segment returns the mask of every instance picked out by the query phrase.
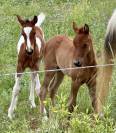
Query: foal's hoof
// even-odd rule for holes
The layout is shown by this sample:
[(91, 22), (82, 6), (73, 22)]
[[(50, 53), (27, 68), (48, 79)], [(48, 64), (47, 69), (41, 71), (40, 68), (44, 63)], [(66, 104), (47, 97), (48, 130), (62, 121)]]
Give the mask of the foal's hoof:
[(44, 122), (48, 121), (48, 118), (45, 114), (42, 118), (42, 122)]
[(36, 106), (35, 102), (33, 102), (30, 100), (29, 99), (30, 108), (36, 108)]
[(11, 109), (9, 107), (8, 112), (8, 117), (11, 121), (12, 119), (13, 118)]
[(36, 108), (36, 104), (34, 103), (35, 104), (31, 104), (31, 108)]
[(11, 121), (12, 119), (13, 118), (11, 114), (8, 113), (8, 117)]
[(98, 115), (101, 120), (104, 116), (104, 113), (102, 112), (100, 113), (98, 114), (100, 115)]
[(16, 116), (8, 111), (8, 118), (11, 120)]

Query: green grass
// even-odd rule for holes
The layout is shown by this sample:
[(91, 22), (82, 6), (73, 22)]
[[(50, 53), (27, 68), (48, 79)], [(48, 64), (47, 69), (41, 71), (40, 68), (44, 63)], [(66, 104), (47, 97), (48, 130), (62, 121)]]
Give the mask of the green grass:
[[(44, 31), (46, 40), (57, 34), (66, 34), (69, 36), (74, 36), (72, 28), (72, 21), (76, 21), (79, 26), (85, 23), (90, 24), (90, 29), (93, 37), (94, 47), (96, 52), (101, 51), (104, 43), (104, 37), (106, 29), (107, 22), (116, 6), (116, 0), (109, 1), (111, 0), (57, 0), (8, 0), (4, 1), (0, 0), (0, 73), (8, 73), (15, 72), (16, 70), (17, 53), (16, 49), (17, 43), (19, 37), (20, 29), (16, 19), (16, 13), (26, 18), (30, 18), (42, 12), (46, 13), (46, 19), (42, 27)], [(58, 94), (56, 100), (56, 105), (53, 109), (48, 97), (46, 101), (47, 106), (50, 111), (50, 119), (46, 122), (42, 122), (40, 113), (38, 112), (39, 106), (39, 101), (37, 97), (36, 98), (37, 109), (30, 109), (28, 100), (29, 92), (29, 75), (24, 75), (22, 80), (21, 87), (21, 91), (17, 108), (15, 112), (15, 117), (13, 121), (10, 121), (7, 116), (7, 111), (10, 103), (11, 97), (12, 88), (14, 84), (14, 76), (0, 76), (0, 133), (17, 133), (38, 132), (43, 133), (47, 132), (52, 133), (60, 133), (63, 131), (71, 133), (114, 133), (114, 127), (116, 130), (116, 82), (116, 72), (114, 68), (113, 78), (107, 102), (104, 109), (105, 115), (104, 119), (100, 119), (96, 116), (94, 120), (91, 114), (92, 110), (90, 100), (86, 86), (81, 87), (78, 95), (77, 102), (77, 106), (73, 114), (70, 122), (70, 126), (67, 127), (67, 116), (68, 114), (66, 106), (67, 106), (67, 101), (70, 91), (70, 79), (66, 77), (59, 89)], [(43, 80), (44, 73), (40, 73), (41, 84)]]

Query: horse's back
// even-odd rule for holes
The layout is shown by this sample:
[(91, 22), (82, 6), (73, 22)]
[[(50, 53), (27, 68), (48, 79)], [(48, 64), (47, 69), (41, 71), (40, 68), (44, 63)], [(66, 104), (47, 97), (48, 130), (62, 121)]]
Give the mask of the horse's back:
[(73, 50), (73, 41), (66, 36), (62, 35), (58, 35), (54, 37), (47, 42), (45, 48), (44, 56), (45, 60), (44, 59), (45, 63), (45, 64), (52, 66), (56, 66), (56, 67), (58, 66), (59, 68), (63, 68), (67, 66), (69, 66), (71, 61), (69, 60), (72, 60), (72, 53), (74, 52), (70, 52)]
[(58, 50), (59, 48), (62, 52), (62, 50), (67, 51), (65, 50), (72, 48), (70, 47), (74, 47), (73, 46), (72, 40), (67, 37), (68, 36), (62, 35), (58, 35), (56, 36), (55, 36), (48, 41), (46, 42), (45, 49), (45, 55), (50, 52), (51, 54), (55, 53), (53, 54), (58, 53), (56, 52), (60, 50)]
[(45, 49), (54, 49), (56, 51), (58, 48), (63, 47), (68, 47), (66, 48), (71, 47), (72, 47), (72, 43), (73, 45), (71, 38), (70, 40), (67, 36), (63, 35), (58, 35), (56, 36), (55, 36), (48, 41), (47, 42), (45, 47), (47, 48)]

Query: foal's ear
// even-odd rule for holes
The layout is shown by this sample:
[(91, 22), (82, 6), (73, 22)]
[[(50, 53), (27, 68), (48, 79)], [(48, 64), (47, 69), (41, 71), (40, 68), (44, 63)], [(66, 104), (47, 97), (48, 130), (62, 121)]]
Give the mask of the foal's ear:
[(25, 23), (25, 21), (20, 17), (22, 16), (17, 15), (17, 18), (21, 26), (24, 27)]
[(73, 22), (73, 29), (76, 34), (78, 32), (78, 28), (75, 22)]
[(33, 20), (32, 21), (33, 25), (35, 25), (36, 24), (38, 20), (37, 16), (34, 16)]
[(86, 24), (85, 24), (83, 29), (85, 34), (89, 34), (89, 26)]

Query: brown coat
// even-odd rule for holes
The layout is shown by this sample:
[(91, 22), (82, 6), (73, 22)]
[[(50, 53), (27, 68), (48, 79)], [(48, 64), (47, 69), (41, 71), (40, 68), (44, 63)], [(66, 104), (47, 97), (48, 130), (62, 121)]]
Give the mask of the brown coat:
[[(89, 31), (89, 27), (86, 23), (83, 27), (79, 28), (78, 28), (74, 22), (73, 24), (73, 28), (76, 34), (73, 40), (69, 39), (68, 37), (59, 35), (60, 36), (56, 36), (51, 39), (46, 43), (45, 48), (44, 55), (45, 69), (59, 69), (59, 71), (49, 72), (45, 72), (44, 82), (43, 83), (40, 94), (40, 101), (41, 101), (40, 105), (40, 109), (42, 113), (43, 113), (45, 109), (43, 100), (44, 101), (48, 90), (49, 90), (51, 99), (54, 106), (54, 100), (56, 92), (58, 88), (62, 81), (65, 74), (71, 77), (72, 80), (71, 89), (68, 106), (69, 111), (72, 112), (74, 107), (76, 104), (76, 100), (77, 94), (79, 89), (82, 84), (86, 83), (89, 88), (89, 91), (92, 102), (92, 105), (96, 113), (98, 111), (96, 95), (96, 83), (97, 69), (96, 67), (83, 69), (78, 69), (81, 67), (91, 66), (96, 65), (96, 61), (93, 49), (92, 41), (91, 36)], [(74, 68), (77, 67), (77, 69), (64, 70), (60, 70), (60, 69), (69, 68)]]

